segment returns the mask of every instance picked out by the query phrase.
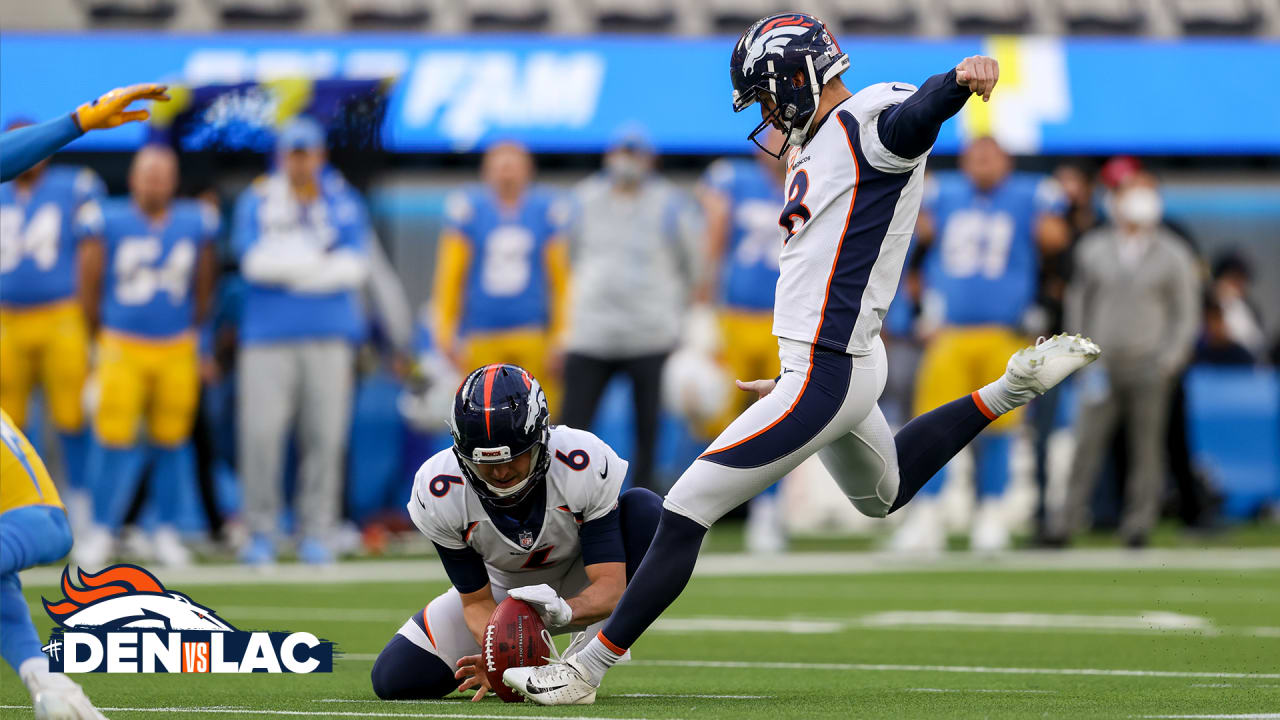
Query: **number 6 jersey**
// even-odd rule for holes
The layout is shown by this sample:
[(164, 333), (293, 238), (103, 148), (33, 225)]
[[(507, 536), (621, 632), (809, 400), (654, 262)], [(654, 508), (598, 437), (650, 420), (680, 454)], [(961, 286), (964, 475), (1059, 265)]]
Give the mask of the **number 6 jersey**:
[(195, 201), (182, 199), (173, 201), (162, 221), (152, 222), (127, 198), (113, 198), (84, 206), (77, 218), (77, 235), (82, 238), (100, 237), (104, 246), (104, 275), (102, 289), (101, 320), (104, 328), (131, 335), (154, 338), (166, 338), (192, 329), (195, 319), (192, 287), (198, 257), (203, 246), (212, 242), (218, 226), (217, 213)]
[(452, 449), (443, 450), (426, 461), (416, 474), (408, 511), (417, 528), (431, 541), (446, 549), (472, 548), (483, 558), (491, 583), (504, 589), (545, 583), (556, 588), (586, 585), (579, 531), (582, 524), (603, 517), (617, 507), (619, 492), (629, 464), (592, 433), (563, 426), (552, 426), (548, 448), (552, 460), (545, 480), (541, 519), (536, 509), (524, 523), (516, 524), (493, 517), (467, 485)]
[(927, 152), (916, 158), (902, 158), (889, 151), (880, 140), (877, 123), (881, 112), (911, 97), (917, 88), (903, 83), (883, 83), (868, 87), (842, 102), (818, 123), (807, 145), (792, 148), (787, 156), (786, 203), (779, 221), (785, 231), (779, 262), (780, 274), (776, 293), (773, 331), (776, 336), (806, 342), (853, 355), (868, 355), (897, 287), (922, 198), (922, 180)]

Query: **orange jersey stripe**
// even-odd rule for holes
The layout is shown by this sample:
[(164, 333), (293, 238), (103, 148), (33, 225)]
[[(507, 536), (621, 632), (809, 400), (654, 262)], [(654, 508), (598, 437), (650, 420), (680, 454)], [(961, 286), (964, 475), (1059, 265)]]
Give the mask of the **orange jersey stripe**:
[(427, 616), (427, 608), (424, 607), (422, 614), (423, 625), (429, 640), (434, 648), (436, 645), (429, 624)]

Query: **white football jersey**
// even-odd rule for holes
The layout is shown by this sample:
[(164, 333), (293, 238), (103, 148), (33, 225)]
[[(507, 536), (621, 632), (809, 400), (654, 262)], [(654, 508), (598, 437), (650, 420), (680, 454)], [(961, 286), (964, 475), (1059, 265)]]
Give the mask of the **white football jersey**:
[(880, 140), (877, 122), (881, 112), (909, 98), (917, 88), (903, 83), (880, 83), (863, 89), (831, 110), (806, 145), (793, 148), (787, 156), (786, 203), (780, 221), (786, 233), (779, 260), (780, 276), (776, 288), (773, 332), (776, 336), (814, 344), (858, 356), (869, 354), (896, 291), (921, 202), (926, 152), (917, 158), (903, 158), (891, 153)]
[(546, 507), (540, 534), (512, 540), (494, 525), (475, 492), (468, 487), (452, 449), (443, 450), (426, 461), (416, 474), (408, 511), (418, 529), (438, 546), (455, 549), (471, 547), (483, 557), (492, 585), (505, 589), (546, 583), (566, 596), (574, 594), (587, 584), (578, 532), (581, 524), (603, 517), (617, 506), (620, 489), (629, 465), (593, 433), (564, 426), (552, 426), (548, 448), (551, 458), (546, 480)]

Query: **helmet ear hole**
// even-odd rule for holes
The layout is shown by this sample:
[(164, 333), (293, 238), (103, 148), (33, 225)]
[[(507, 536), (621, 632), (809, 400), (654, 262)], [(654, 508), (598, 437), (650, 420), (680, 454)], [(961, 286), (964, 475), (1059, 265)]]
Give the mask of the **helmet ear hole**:
[(798, 89), (806, 87), (806, 80), (803, 71), (798, 70), (791, 76), (791, 84), (793, 88)]

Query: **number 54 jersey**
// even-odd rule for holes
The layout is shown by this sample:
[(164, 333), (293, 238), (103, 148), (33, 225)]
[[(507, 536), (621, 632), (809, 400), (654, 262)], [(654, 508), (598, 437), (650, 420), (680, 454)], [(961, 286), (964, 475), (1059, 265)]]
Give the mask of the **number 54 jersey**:
[(605, 516), (617, 506), (619, 492), (629, 464), (591, 432), (560, 426), (551, 427), (548, 448), (551, 458), (545, 482), (545, 502), (521, 525), (493, 517), (466, 483), (452, 449), (443, 450), (426, 461), (417, 472), (407, 510), (418, 529), (438, 546), (453, 549), (473, 548), (483, 558), (492, 584), (504, 589), (544, 583), (570, 593), (587, 585), (578, 530), (582, 524)]
[(882, 112), (910, 97), (917, 88), (901, 83), (883, 83), (867, 87), (839, 104), (819, 122), (807, 145), (792, 148), (787, 158), (786, 203), (779, 221), (786, 232), (779, 260), (780, 275), (776, 291), (773, 332), (775, 336), (796, 340), (859, 356), (869, 354), (896, 290), (921, 202), (926, 153), (914, 158), (902, 158), (889, 151), (881, 141), (877, 125)]
[(214, 240), (219, 220), (213, 210), (195, 201), (183, 199), (173, 201), (164, 220), (152, 222), (127, 198), (113, 198), (86, 206), (78, 218), (77, 232), (82, 238), (101, 237), (105, 249), (101, 312), (103, 327), (125, 334), (153, 338), (170, 337), (191, 329), (194, 324), (193, 278), (201, 249)]

